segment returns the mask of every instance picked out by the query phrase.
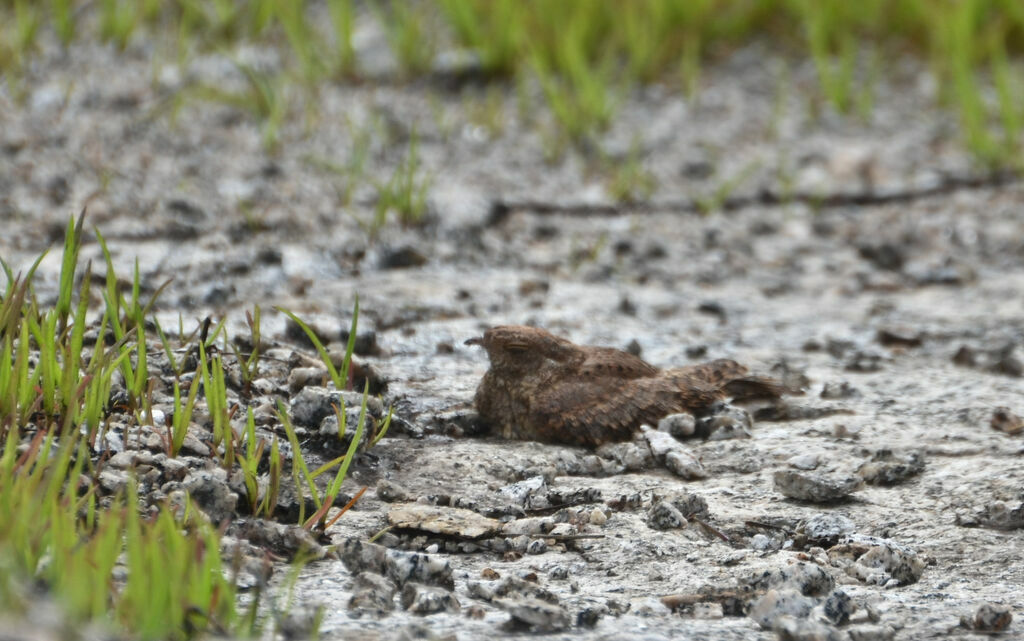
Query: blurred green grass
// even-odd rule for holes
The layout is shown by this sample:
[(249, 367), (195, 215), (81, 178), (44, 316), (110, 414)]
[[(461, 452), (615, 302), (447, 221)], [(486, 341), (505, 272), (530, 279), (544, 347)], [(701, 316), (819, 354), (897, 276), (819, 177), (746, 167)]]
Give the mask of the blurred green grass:
[[(987, 165), (1018, 166), (1024, 110), (1024, 89), (1020, 57), (1024, 49), (1024, 4), (1017, 0), (637, 0), (500, 0), (370, 1), (336, 0), (99, 0), (90, 4), (64, 0), (0, 0), (0, 69), (12, 84), (37, 49), (39, 36), (47, 30), (66, 46), (77, 40), (102, 40), (122, 49), (142, 34), (165, 34), (176, 40), (181, 57), (197, 51), (227, 48), (243, 40), (278, 44), (289, 50), (294, 77), (308, 83), (359, 78), (359, 61), (352, 37), (359, 21), (373, 19), (381, 23), (403, 74), (411, 78), (429, 72), (439, 49), (455, 46), (472, 51), (485, 75), (495, 81), (532, 76), (538, 81), (551, 112), (568, 142), (587, 141), (610, 124), (621, 92), (645, 83), (664, 83), (691, 94), (698, 90), (707, 63), (755, 40), (766, 42), (788, 57), (813, 60), (821, 93), (840, 113), (869, 110), (882, 61), (912, 56), (924, 61), (938, 80), (941, 102), (959, 114), (965, 144)], [(280, 110), (271, 110), (265, 117), (272, 121)], [(255, 104), (252, 110), (262, 114), (268, 110)]]

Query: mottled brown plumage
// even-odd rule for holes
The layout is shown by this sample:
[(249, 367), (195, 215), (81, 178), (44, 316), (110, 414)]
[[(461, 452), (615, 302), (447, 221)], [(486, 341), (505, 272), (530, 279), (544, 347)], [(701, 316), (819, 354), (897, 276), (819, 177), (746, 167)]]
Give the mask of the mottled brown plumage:
[(661, 370), (626, 352), (608, 347), (580, 346), (539, 328), (523, 326), (499, 326), (487, 330), (483, 336), (467, 340), (466, 344), (483, 346), (491, 363), (477, 390), (474, 401), (481, 418), (507, 438), (571, 444), (595, 447), (607, 442), (629, 439), (642, 423), (654, 424), (665, 415), (680, 412), (701, 412), (716, 402), (732, 396), (777, 396), (784, 390), (770, 381), (748, 376), (746, 368), (732, 360), (718, 360), (677, 369)]

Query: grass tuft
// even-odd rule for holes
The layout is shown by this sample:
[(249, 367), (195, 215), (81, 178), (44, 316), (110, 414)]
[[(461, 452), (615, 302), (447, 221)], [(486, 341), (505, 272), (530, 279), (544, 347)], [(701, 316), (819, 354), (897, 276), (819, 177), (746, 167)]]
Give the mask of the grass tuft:
[[(258, 632), (258, 595), (247, 616), (236, 611), (236, 590), (220, 558), (218, 534), (190, 503), (187, 495), (171, 504), (144, 505), (133, 478), (121, 492), (109, 496), (98, 480), (104, 464), (105, 433), (112, 422), (132, 425), (153, 424), (153, 395), (159, 376), (151, 370), (146, 344), (149, 331), (156, 332), (173, 370), (173, 413), (164, 427), (167, 453), (176, 457), (183, 447), (196, 407), (203, 401), (213, 427), (215, 456), (230, 474), (237, 468), (245, 485), (245, 505), (255, 517), (273, 518), (280, 490), (284, 458), (276, 436), (269, 442), (257, 434), (253, 412), (248, 409), (243, 434), (235, 434), (230, 422), (237, 407), (229, 407), (224, 357), (229, 343), (224, 319), (212, 327), (209, 318), (198, 331), (186, 336), (179, 322), (178, 337), (187, 354), (198, 354), (198, 365), (183, 399), (184, 378), (178, 370), (191, 356), (176, 361), (171, 343), (157, 322), (150, 331), (145, 321), (165, 283), (146, 301), (137, 261), (130, 284), (121, 285), (102, 234), (96, 232), (107, 270), (95, 345), (84, 344), (92, 282), (91, 265), (77, 275), (77, 259), (83, 236), (84, 214), (68, 222), (57, 299), (50, 308), (39, 305), (31, 281), (42, 257), (22, 276), (0, 261), (7, 282), (0, 298), (0, 591), (5, 610), (18, 609), (44, 589), (65, 609), (70, 625), (99, 620), (113, 628), (118, 636), (142, 639), (186, 639), (216, 635), (247, 636)], [(303, 460), (301, 448), (282, 405), (281, 419), (292, 446), (293, 475), (301, 497), (307, 487), (317, 509), (299, 522), (309, 529), (330, 527), (351, 505), (330, 515), (357, 450), (376, 443), (387, 430), (392, 413), (379, 425), (367, 415), (368, 387), (347, 453), (311, 472)], [(251, 354), (235, 353), (242, 383), (258, 374), (260, 347), (259, 308), (247, 316), (252, 346)], [(345, 389), (357, 328), (357, 304), (344, 361), (333, 377), (339, 389)], [(124, 393), (114, 405), (110, 391), (116, 374), (123, 378)], [(318, 490), (317, 477), (332, 471), (334, 476)], [(346, 430), (344, 411), (338, 424)]]

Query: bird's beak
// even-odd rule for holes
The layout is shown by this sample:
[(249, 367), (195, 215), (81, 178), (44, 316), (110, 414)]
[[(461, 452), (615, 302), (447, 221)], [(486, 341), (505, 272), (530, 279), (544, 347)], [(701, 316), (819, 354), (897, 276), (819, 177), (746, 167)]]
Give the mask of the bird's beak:
[(466, 345), (483, 345), (484, 337), (475, 337), (468, 339), (463, 343)]

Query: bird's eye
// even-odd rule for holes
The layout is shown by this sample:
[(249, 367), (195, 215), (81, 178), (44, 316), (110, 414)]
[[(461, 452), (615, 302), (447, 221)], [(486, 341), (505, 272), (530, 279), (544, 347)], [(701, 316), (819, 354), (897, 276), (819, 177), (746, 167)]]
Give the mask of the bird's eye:
[(517, 342), (507, 343), (505, 347), (507, 351), (514, 352), (522, 352), (527, 350), (529, 346), (525, 343)]

